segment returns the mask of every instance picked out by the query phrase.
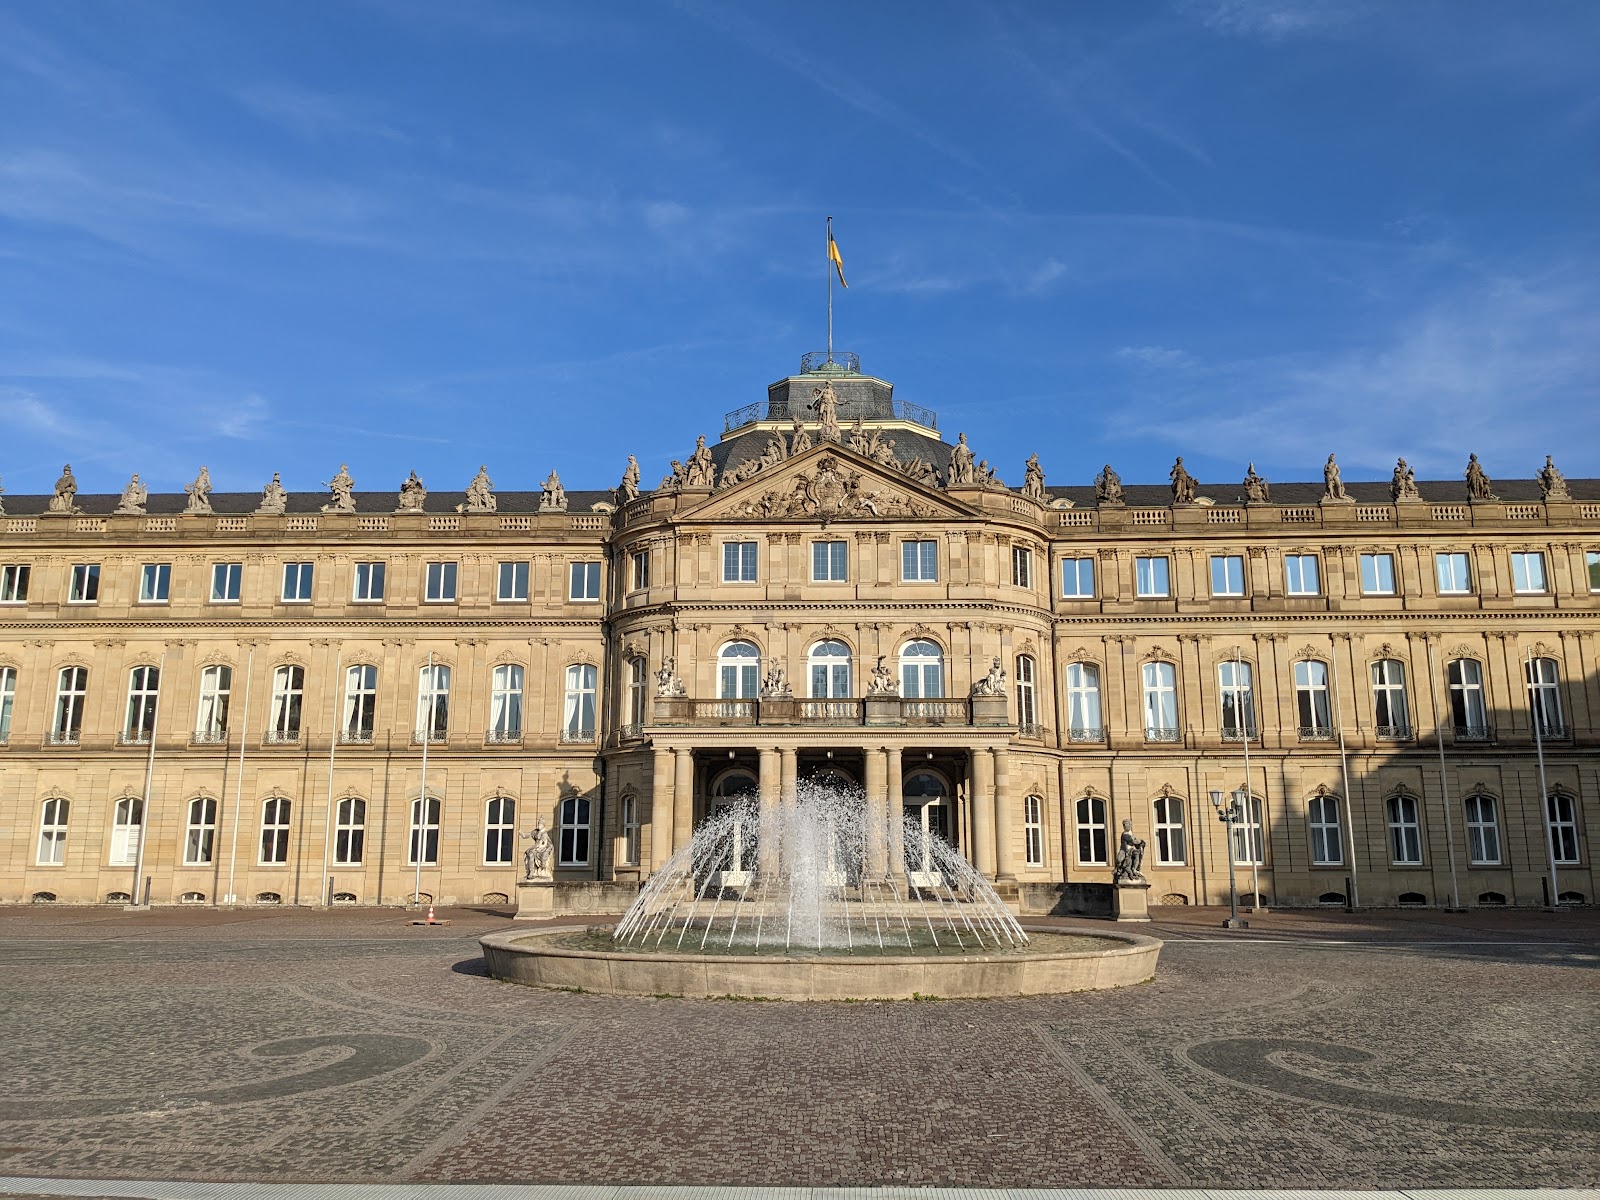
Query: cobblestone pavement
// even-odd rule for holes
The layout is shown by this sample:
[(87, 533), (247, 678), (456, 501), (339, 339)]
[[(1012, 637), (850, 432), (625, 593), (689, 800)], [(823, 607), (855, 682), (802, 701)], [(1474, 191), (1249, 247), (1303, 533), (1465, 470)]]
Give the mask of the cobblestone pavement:
[(1257, 914), (1245, 933), (1223, 932), (1217, 911), (1162, 912), (1149, 930), (1167, 942), (1154, 983), (1120, 991), (1023, 1000), (800, 1004), (619, 998), (537, 991), (486, 979), (475, 938), (510, 924), (500, 915), (455, 910), (449, 927), (415, 928), (401, 912), (122, 911), (0, 908), (0, 1175), (166, 1180), (529, 1182), (710, 1185), (928, 1185), (976, 1187), (1520, 1187), (1600, 1184), (1600, 913)]

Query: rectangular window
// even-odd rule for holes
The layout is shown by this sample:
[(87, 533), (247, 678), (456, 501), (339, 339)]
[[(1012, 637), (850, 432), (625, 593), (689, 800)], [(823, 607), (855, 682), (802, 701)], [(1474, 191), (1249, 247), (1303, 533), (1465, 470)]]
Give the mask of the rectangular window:
[(1243, 806), (1241, 819), (1233, 823), (1233, 851), (1235, 865), (1260, 865), (1264, 864), (1263, 849), (1262, 802), (1259, 797), (1249, 796)]
[(1242, 556), (1224, 556), (1219, 555), (1210, 557), (1211, 575), (1211, 592), (1214, 597), (1241, 597), (1245, 596), (1244, 581), (1244, 560)]
[(1032, 589), (1032, 551), (1025, 547), (1012, 547), (1012, 584), (1018, 588)]
[(1359, 556), (1363, 595), (1392, 595), (1396, 593), (1394, 562), (1393, 555), (1386, 553), (1364, 553)]
[(1579, 863), (1578, 836), (1575, 802), (1572, 796), (1564, 792), (1552, 792), (1547, 799), (1547, 814), (1553, 858), (1557, 864), (1572, 865)]
[(938, 578), (937, 542), (933, 540), (918, 540), (902, 542), (902, 580), (906, 582), (935, 582)]
[(1333, 794), (1324, 793), (1312, 797), (1309, 806), (1310, 853), (1312, 864), (1316, 866), (1342, 866), (1342, 834), (1339, 798)]
[(237, 603), (241, 600), (242, 577), (242, 564), (232, 562), (212, 563), (212, 575), (210, 599), (212, 603)]
[(42, 809), (37, 861), (41, 865), (59, 865), (64, 864), (70, 802), (63, 798), (52, 798), (45, 800)]
[(1285, 555), (1286, 585), (1286, 593), (1290, 596), (1315, 596), (1320, 594), (1320, 583), (1318, 557), (1313, 554), (1292, 555)]
[(1396, 660), (1381, 660), (1371, 664), (1373, 687), (1375, 733), (1380, 738), (1391, 740), (1404, 740), (1410, 737), (1409, 712), (1405, 688), (1405, 674), (1403, 664)]
[(357, 664), (347, 669), (339, 735), (341, 743), (362, 745), (374, 742), (377, 667), (369, 664)]
[(561, 738), (563, 742), (592, 742), (595, 738), (597, 667), (586, 664), (577, 664), (567, 668), (565, 674), (565, 692)]
[(489, 799), (486, 810), (484, 862), (488, 864), (506, 864), (514, 861), (516, 833), (515, 828), (515, 800), (509, 797), (497, 795)]
[(1160, 865), (1184, 865), (1186, 861), (1186, 850), (1183, 799), (1173, 796), (1162, 796), (1155, 799), (1155, 820), (1156, 862)]
[(590, 823), (591, 809), (590, 800), (581, 796), (568, 798), (562, 801), (559, 810), (558, 866), (587, 866), (589, 861)]
[(620, 821), (622, 833), (620, 852), (620, 865), (634, 866), (639, 864), (641, 848), (639, 810), (638, 797), (629, 789), (622, 793)]
[(365, 800), (353, 797), (346, 797), (339, 800), (336, 809), (333, 861), (339, 865), (359, 865), (363, 863), (365, 823)]
[(529, 562), (499, 562), (497, 572), (497, 583), (496, 600), (503, 602), (526, 602), (529, 597)]
[(1233, 741), (1254, 740), (1257, 732), (1253, 694), (1251, 665), (1240, 661), (1223, 661), (1218, 668), (1222, 734), (1224, 739)]
[(1136, 568), (1136, 594), (1140, 597), (1153, 598), (1170, 596), (1169, 561), (1167, 557), (1149, 557), (1141, 556), (1135, 558)]
[(522, 739), (522, 713), (524, 670), (519, 664), (503, 664), (494, 668), (491, 675), (490, 716), (488, 738), (491, 743), (512, 744)]
[(1501, 862), (1500, 843), (1496, 814), (1496, 803), (1493, 797), (1479, 793), (1466, 796), (1465, 809), (1470, 861), (1472, 865), (1497, 865)]
[(1436, 554), (1436, 566), (1438, 590), (1441, 595), (1461, 595), (1470, 594), (1471, 588), (1469, 565), (1469, 556), (1465, 553), (1451, 553)]
[(354, 574), (353, 603), (381, 603), (385, 596), (386, 563), (382, 562), (357, 562), (355, 566)]
[(1036, 795), (1028, 795), (1024, 801), (1024, 821), (1025, 859), (1028, 866), (1044, 866), (1044, 858), (1043, 799)]
[(312, 600), (313, 566), (312, 562), (292, 562), (284, 564), (282, 594), (282, 601), (288, 603), (308, 603)]
[(647, 590), (650, 586), (650, 553), (647, 549), (633, 553), (631, 558), (632, 570), (632, 590), (636, 591)]
[(847, 543), (843, 541), (820, 541), (812, 543), (812, 581), (817, 582), (844, 582), (848, 580), (848, 566)]
[(28, 564), (0, 564), (0, 604), (22, 604), (27, 602), (31, 570)]
[(426, 812), (421, 798), (412, 801), (408, 845), (408, 866), (437, 864), (438, 860), (440, 825), (440, 800), (431, 796), (426, 799)]
[(227, 739), (229, 709), (231, 696), (232, 668), (224, 665), (215, 665), (204, 668), (201, 673), (199, 702), (193, 741), (199, 744), (224, 744)]
[(1419, 812), (1417, 799), (1409, 794), (1401, 794), (1389, 798), (1387, 802), (1387, 813), (1391, 855), (1391, 861), (1396, 865), (1419, 865), (1423, 862)]
[(8, 745), (10, 738), (14, 707), (17, 676), (16, 667), (0, 667), (0, 746)]
[(1107, 849), (1106, 811), (1105, 800), (1096, 796), (1084, 796), (1075, 801), (1075, 820), (1077, 836), (1078, 858), (1080, 865), (1094, 865), (1103, 866), (1108, 864)]
[(51, 744), (79, 744), (87, 690), (87, 669), (80, 666), (62, 668), (59, 673), (55, 707), (49, 739)]
[(170, 598), (171, 565), (164, 563), (148, 563), (142, 565), (139, 599), (139, 603), (167, 603)]
[(1511, 559), (1514, 591), (1521, 594), (1542, 593), (1547, 591), (1544, 557), (1542, 552), (1511, 553)]
[(296, 665), (286, 665), (275, 668), (273, 679), (273, 687), (266, 740), (268, 744), (294, 744), (299, 741), (304, 690), (304, 668)]
[(441, 743), (448, 739), (450, 692), (452, 673), (448, 665), (436, 664), (431, 667), (425, 666), (419, 672), (418, 700), (414, 740), (418, 745), (424, 742)]
[(1101, 715), (1098, 668), (1089, 664), (1074, 662), (1068, 664), (1066, 670), (1069, 740), (1075, 742), (1101, 742), (1104, 738)]
[(125, 796), (117, 801), (114, 807), (112, 834), (108, 863), (113, 866), (133, 866), (136, 861), (142, 829), (143, 800), (137, 797)]
[(1304, 741), (1332, 740), (1334, 734), (1331, 715), (1328, 667), (1325, 663), (1314, 660), (1301, 660), (1294, 664), (1299, 740)]
[(1064, 599), (1093, 598), (1095, 594), (1095, 560), (1091, 557), (1079, 557), (1062, 559), (1062, 594)]
[(1040, 732), (1037, 713), (1036, 674), (1034, 658), (1029, 655), (1017, 655), (1015, 662), (1016, 698), (1016, 718), (1019, 732), (1026, 736), (1030, 735), (1037, 736)]
[(217, 800), (206, 797), (200, 797), (192, 800), (188, 805), (185, 844), (183, 859), (184, 865), (203, 865), (212, 863), (216, 830)]
[[(1588, 586), (1590, 593), (1600, 593), (1600, 551), (1587, 551), (1586, 556)], [(0, 600), (4, 599), (4, 586), (0, 583)], [(26, 582), (24, 577), (24, 594), (26, 590)]]
[(448, 603), (455, 602), (457, 598), (457, 586), (458, 564), (454, 562), (431, 562), (426, 565), (424, 601), (431, 603)]
[(100, 564), (73, 564), (71, 568), (68, 599), (69, 603), (92, 604), (97, 602), (100, 576)]
[(159, 699), (159, 669), (152, 666), (139, 666), (130, 671), (128, 701), (124, 724), (120, 739), (123, 744), (148, 745), (153, 737)]
[(582, 562), (570, 564), (569, 597), (572, 601), (592, 602), (601, 600), (601, 564), (597, 562)]
[(275, 796), (267, 799), (263, 806), (259, 862), (264, 865), (285, 864), (288, 860), (290, 829), (291, 802), (288, 798)]
[(757, 578), (757, 563), (758, 543), (750, 541), (724, 543), (722, 582), (755, 582)]
[(1183, 739), (1178, 719), (1175, 665), (1169, 662), (1155, 661), (1145, 663), (1142, 668), (1145, 729), (1145, 740), (1151, 742), (1176, 743)]

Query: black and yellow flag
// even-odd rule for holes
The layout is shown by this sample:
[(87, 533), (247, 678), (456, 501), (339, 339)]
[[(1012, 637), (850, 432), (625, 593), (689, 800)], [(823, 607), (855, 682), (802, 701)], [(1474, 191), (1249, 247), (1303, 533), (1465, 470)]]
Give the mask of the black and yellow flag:
[(831, 229), (831, 218), (828, 229), (828, 257), (836, 271), (841, 287), (848, 287), (843, 274), (843, 268), (842, 257), (838, 248)]

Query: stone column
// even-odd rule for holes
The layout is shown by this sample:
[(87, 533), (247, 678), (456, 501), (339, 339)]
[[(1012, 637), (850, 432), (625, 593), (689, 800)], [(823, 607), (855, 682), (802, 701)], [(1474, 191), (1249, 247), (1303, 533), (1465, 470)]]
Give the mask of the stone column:
[(780, 797), (780, 753), (776, 747), (762, 747), (759, 751), (758, 809), (759, 845), (758, 870), (763, 874), (776, 871), (778, 858), (777, 834)]
[(866, 869), (870, 877), (880, 878), (887, 873), (886, 825), (886, 768), (884, 751), (878, 747), (869, 746), (864, 748), (865, 768)]
[(797, 750), (792, 747), (782, 747), (780, 751), (780, 776), (779, 799), (780, 808), (786, 817), (792, 813), (797, 801)]
[(652, 872), (660, 870), (671, 856), (673, 837), (672, 751), (657, 747), (653, 753), (650, 832), (651, 838), (650, 864)]
[(900, 747), (889, 747), (885, 750), (886, 762), (886, 816), (888, 839), (888, 871), (898, 876), (904, 874), (903, 805), (903, 778), (902, 751)]
[(974, 864), (980, 873), (992, 880), (997, 873), (994, 795), (994, 758), (988, 750), (977, 749), (972, 752), (972, 786), (969, 804), (973, 840)]
[(688, 844), (692, 837), (694, 821), (693, 770), (693, 752), (691, 748), (675, 748), (673, 845), (674, 849)]
[(997, 747), (991, 751), (994, 776), (994, 800), (997, 879), (1013, 881), (1016, 877), (1016, 860), (1014, 838), (1014, 809), (1010, 786), (1009, 757), (1007, 750)]

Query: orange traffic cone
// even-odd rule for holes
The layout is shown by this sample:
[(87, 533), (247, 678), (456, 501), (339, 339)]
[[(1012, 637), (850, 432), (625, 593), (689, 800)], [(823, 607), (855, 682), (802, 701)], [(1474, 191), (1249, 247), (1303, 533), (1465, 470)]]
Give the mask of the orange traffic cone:
[(426, 922), (427, 924), (431, 925), (436, 923), (433, 903), (430, 902), (429, 908), (427, 913)]

